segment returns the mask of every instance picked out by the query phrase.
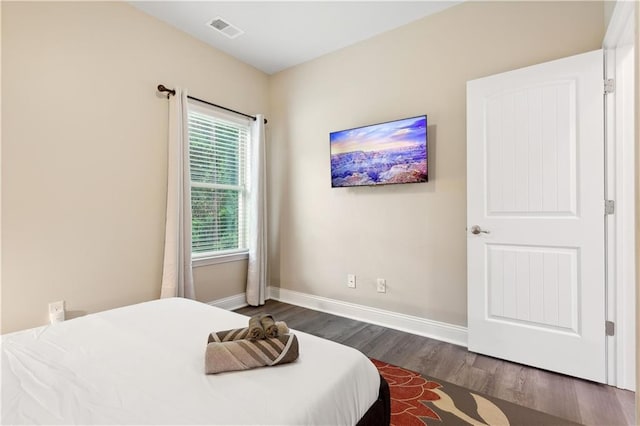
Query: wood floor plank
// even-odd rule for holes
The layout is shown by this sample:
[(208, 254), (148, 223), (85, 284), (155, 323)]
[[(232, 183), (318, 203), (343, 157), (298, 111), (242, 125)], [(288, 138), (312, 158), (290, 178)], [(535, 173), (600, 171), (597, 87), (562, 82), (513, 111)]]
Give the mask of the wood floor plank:
[(619, 402), (622, 408), (622, 410), (625, 416), (625, 424), (637, 424), (634, 414), (635, 412), (635, 392), (623, 391), (621, 392), (615, 392), (616, 398)]
[(619, 389), (470, 352), (463, 347), (383, 327), (275, 301), (269, 299), (264, 306), (242, 308), (235, 311), (249, 316), (261, 313), (272, 313), (277, 320), (285, 320), (290, 328), (332, 340), (355, 348), (369, 357), (403, 367), (421, 374), (453, 383), (470, 389), (579, 423), (601, 426), (635, 425), (635, 393)]
[(527, 370), (521, 365), (483, 356), (486, 362), (492, 361), (495, 365), (494, 372), (490, 376), (486, 385), (479, 391), (522, 405), (531, 407), (533, 404), (533, 398), (524, 391), (527, 383)]
[(537, 409), (558, 416), (573, 419), (576, 421), (581, 421), (580, 406), (576, 393), (575, 384), (575, 379), (559, 374), (527, 367), (526, 369), (528, 378), (531, 384), (523, 383), (523, 390), (526, 389), (528, 395), (532, 395), (534, 403), (532, 406)]
[(609, 413), (609, 424), (614, 425), (625, 425), (627, 417), (624, 413), (619, 400), (615, 395), (617, 389), (613, 388), (609, 386), (585, 381), (576, 381), (575, 385), (578, 398), (580, 399), (580, 415), (584, 424), (589, 425), (598, 426), (602, 424), (602, 412)]
[(377, 345), (377, 340), (386, 329), (383, 327), (375, 325), (363, 323), (362, 328), (359, 328), (359, 332), (348, 331), (339, 342), (355, 348), (366, 354), (370, 353), (372, 348)]

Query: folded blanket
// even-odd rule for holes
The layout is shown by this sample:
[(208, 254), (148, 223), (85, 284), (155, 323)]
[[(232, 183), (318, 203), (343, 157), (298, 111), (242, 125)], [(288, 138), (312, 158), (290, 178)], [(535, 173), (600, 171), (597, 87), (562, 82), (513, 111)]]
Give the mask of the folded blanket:
[(266, 338), (274, 338), (278, 337), (279, 333), (278, 329), (272, 315), (263, 315), (260, 319), (261, 324), (265, 332)]
[(275, 338), (259, 340), (240, 340), (221, 342), (212, 342), (207, 345), (205, 353), (205, 374), (213, 374), (229, 371), (237, 371), (266, 366), (270, 366), (293, 362), (298, 358), (299, 351), (297, 338), (292, 333)]
[[(236, 340), (249, 339), (249, 327), (245, 328), (241, 328), (222, 331), (214, 332), (210, 333), (208, 339), (208, 343), (215, 342), (233, 341)], [(275, 322), (278, 332), (278, 336), (284, 335), (289, 333), (289, 329), (286, 323), (282, 321)]]
[(249, 324), (248, 339), (264, 339), (266, 336), (262, 325), (260, 320), (261, 316), (257, 315), (250, 318), (249, 320)]

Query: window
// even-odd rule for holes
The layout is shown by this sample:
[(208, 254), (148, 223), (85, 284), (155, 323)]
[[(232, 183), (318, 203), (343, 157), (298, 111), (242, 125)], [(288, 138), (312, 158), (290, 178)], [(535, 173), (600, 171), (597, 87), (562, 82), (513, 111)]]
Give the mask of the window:
[(188, 118), (189, 144), (191, 176), (192, 234), (192, 259), (204, 258), (246, 252), (247, 248), (247, 149), (250, 128), (248, 122), (190, 102)]

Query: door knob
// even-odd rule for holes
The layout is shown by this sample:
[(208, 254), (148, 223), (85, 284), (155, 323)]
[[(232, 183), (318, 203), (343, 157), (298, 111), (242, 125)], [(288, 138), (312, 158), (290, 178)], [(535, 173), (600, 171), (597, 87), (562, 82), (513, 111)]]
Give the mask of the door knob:
[(489, 234), (490, 232), (486, 230), (482, 230), (480, 226), (476, 225), (473, 225), (470, 229), (471, 233), (475, 235), (477, 235), (481, 233), (484, 233)]

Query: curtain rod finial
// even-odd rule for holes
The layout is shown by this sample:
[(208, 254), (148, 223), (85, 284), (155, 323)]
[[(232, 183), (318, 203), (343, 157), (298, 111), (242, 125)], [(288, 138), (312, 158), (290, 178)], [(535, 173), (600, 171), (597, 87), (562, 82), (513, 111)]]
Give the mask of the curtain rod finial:
[(173, 89), (169, 89), (164, 86), (165, 85), (160, 84), (157, 86), (157, 90), (161, 92), (166, 92), (167, 94), (167, 100), (171, 95), (175, 95), (176, 93), (177, 92)]

